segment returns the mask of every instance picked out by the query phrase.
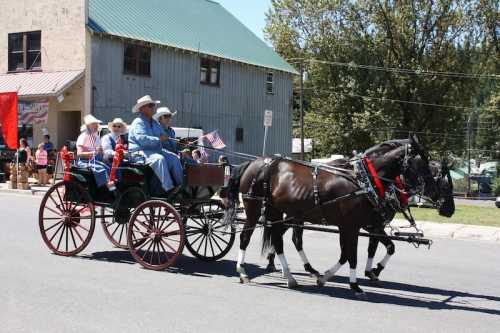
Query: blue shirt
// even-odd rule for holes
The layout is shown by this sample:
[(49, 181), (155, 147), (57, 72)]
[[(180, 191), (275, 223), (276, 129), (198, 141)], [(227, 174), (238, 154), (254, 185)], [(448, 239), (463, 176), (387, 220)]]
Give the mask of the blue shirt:
[(52, 142), (48, 141), (49, 142), (44, 143), (44, 149), (49, 153), (54, 149), (53, 144)]
[(162, 149), (162, 144), (159, 137), (164, 134), (164, 130), (159, 123), (153, 119), (149, 120), (141, 113), (132, 123), (129, 128), (128, 140), (129, 144), (129, 152), (143, 151), (147, 154), (154, 153), (160, 153)]
[(170, 138), (169, 140), (164, 142), (163, 145), (164, 148), (172, 152), (177, 154), (178, 152), (177, 143), (175, 139), (176, 138), (175, 133), (175, 131), (170, 127), (166, 128), (168, 129), (164, 129), (165, 134)]

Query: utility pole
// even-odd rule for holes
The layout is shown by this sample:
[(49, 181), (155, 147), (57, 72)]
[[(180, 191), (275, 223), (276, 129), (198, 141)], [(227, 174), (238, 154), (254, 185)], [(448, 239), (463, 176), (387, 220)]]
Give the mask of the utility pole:
[(472, 121), (474, 116), (475, 110), (475, 108), (470, 114), (467, 123), (467, 154), (468, 164), (467, 162), (468, 167), (467, 188), (467, 190), (466, 197), (470, 196), (471, 192), (471, 165), (472, 133)]
[(300, 130), (301, 150), (301, 160), (304, 160), (304, 119), (303, 100), (303, 93), (304, 89), (303, 84), (304, 69), (303, 64), (303, 59), (301, 59), (300, 62), (300, 114)]

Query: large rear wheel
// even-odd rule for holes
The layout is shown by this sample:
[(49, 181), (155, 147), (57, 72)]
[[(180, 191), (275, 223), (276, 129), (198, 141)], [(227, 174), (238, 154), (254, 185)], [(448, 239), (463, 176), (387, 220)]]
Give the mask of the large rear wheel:
[(39, 213), (39, 226), (42, 238), (51, 251), (58, 255), (69, 256), (73, 256), (84, 250), (91, 240), (95, 226), (95, 215), (94, 206), (88, 193), (82, 186), (75, 182), (66, 182), (62, 181), (52, 186), (45, 195), (41, 203)]
[(151, 200), (143, 203), (137, 207), (130, 219), (128, 233), (128, 241), (129, 251), (136, 261), (141, 264), (144, 268), (156, 270), (163, 270), (174, 264), (177, 258), (181, 255), (184, 245), (184, 226), (178, 213), (173, 206), (163, 201), (157, 200)]
[(215, 261), (221, 259), (230, 251), (235, 239), (234, 226), (226, 227), (222, 222), (224, 215), (224, 205), (219, 201), (213, 201), (197, 203), (190, 207), (183, 219), (186, 231), (186, 246), (190, 253), (201, 260), (208, 261)]

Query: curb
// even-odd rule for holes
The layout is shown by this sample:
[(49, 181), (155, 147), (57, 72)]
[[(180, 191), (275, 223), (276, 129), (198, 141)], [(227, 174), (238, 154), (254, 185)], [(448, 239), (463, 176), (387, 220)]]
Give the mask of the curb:
[(46, 192), (47, 190), (32, 189), (28, 190), (12, 189), (11, 189), (0, 187), (0, 193), (13, 194), (20, 195), (39, 196), (43, 196)]

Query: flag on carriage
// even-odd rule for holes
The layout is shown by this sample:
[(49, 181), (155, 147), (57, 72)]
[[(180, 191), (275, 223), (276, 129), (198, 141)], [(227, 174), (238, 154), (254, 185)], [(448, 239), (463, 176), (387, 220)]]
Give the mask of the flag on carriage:
[(217, 131), (217, 130), (214, 131), (209, 133), (205, 135), (205, 137), (214, 149), (222, 149), (226, 147), (226, 146), (222, 140), (221, 139)]
[(207, 152), (203, 146), (199, 146), (198, 149), (200, 153), (201, 159), (202, 161), (206, 161), (208, 160), (208, 156), (209, 156)]

